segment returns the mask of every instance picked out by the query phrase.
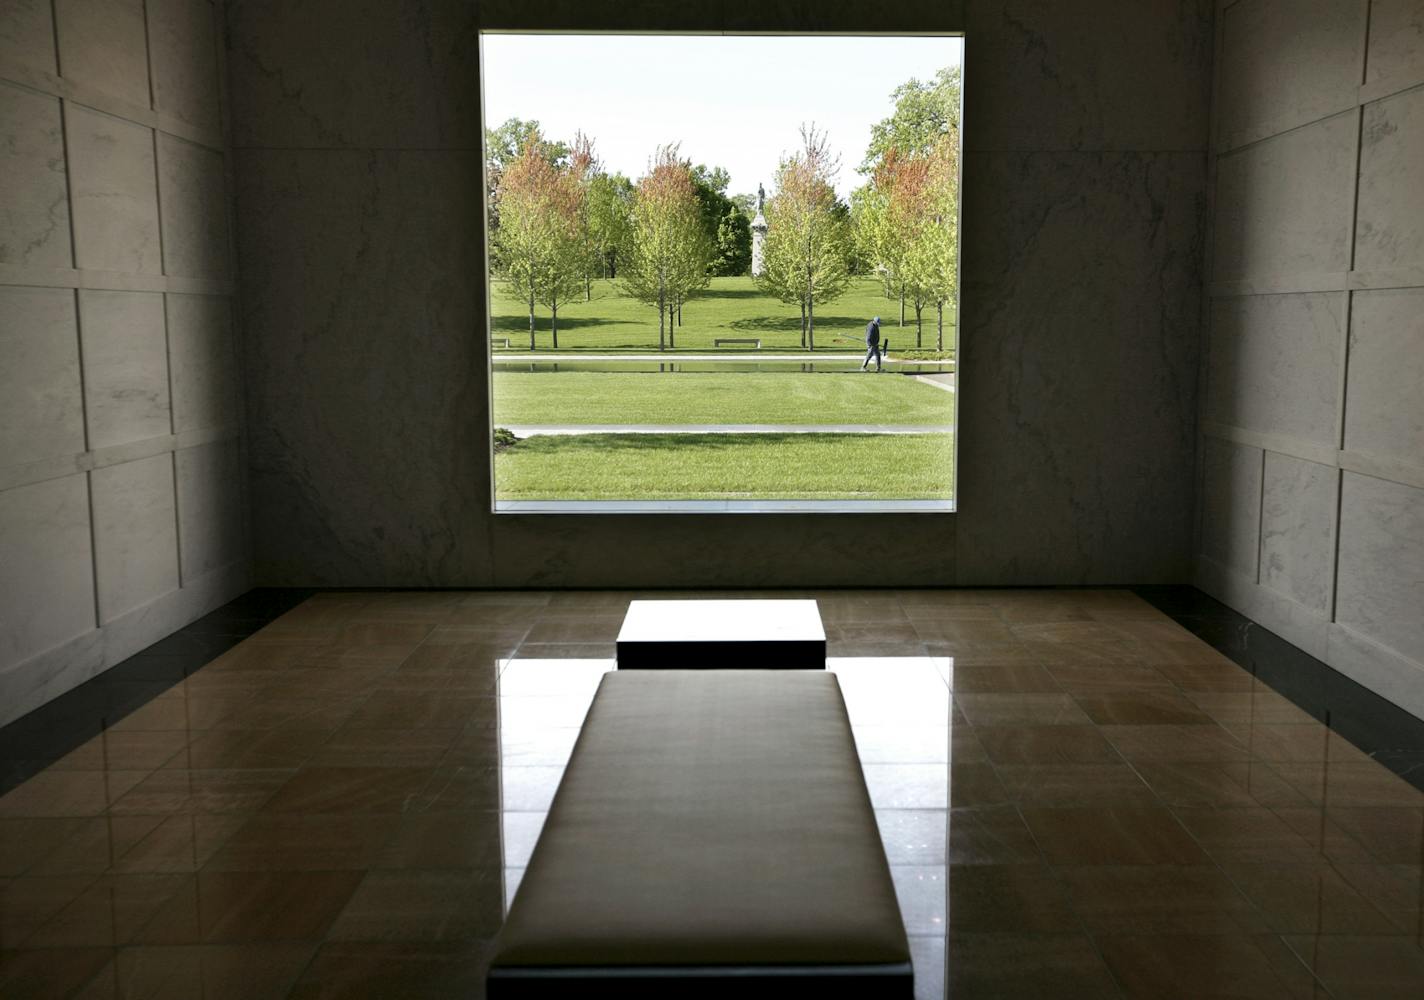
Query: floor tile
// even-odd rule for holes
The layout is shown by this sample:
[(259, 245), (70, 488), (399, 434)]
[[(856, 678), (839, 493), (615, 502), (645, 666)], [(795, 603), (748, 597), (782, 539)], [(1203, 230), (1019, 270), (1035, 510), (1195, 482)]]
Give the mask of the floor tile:
[(998, 765), (996, 770), (1009, 799), (1024, 806), (1047, 806), (1088, 804), (1157, 805), (1154, 794), (1133, 769), (1120, 761), (1102, 764), (1021, 764)]
[(139, 943), (155, 945), (176, 945), (291, 940), (319, 940), (348, 901), (363, 877), (359, 872), (233, 872), (207, 871), (186, 877), (139, 934)]
[(949, 819), (946, 811), (934, 809), (879, 809), (875, 814), (878, 827), (887, 858), (891, 865), (943, 865), (945, 861)]
[(33, 947), (115, 947), (131, 943), (150, 919), (180, 889), (185, 877), (177, 874), (142, 874), (138, 875), (105, 875), (93, 882), (78, 896), (28, 938), (26, 945)]
[(1005, 805), (990, 807), (954, 809), (949, 811), (949, 845), (948, 862), (952, 865), (997, 864), (1014, 864), (1040, 861), (1039, 847), (1016, 806)]
[(945, 809), (948, 805), (950, 782), (948, 766), (936, 764), (867, 764), (863, 769), (872, 804), (877, 809)]
[(947, 887), (946, 866), (903, 866), (891, 865), (891, 874), (907, 934), (920, 935), (943, 933), (946, 927)]
[(65, 1000), (112, 963), (113, 951), (107, 948), (24, 949), (7, 949), (0, 949), (0, 995), (28, 1000)]
[(1033, 665), (973, 666), (955, 664), (950, 681), (953, 690), (960, 693), (1061, 693), (1063, 689), (1051, 674), (1042, 667)]
[(966, 934), (952, 934), (948, 940), (947, 978), (949, 996), (1009, 998), (1028, 1000), (1052, 997), (1056, 1000), (1093, 1000), (1119, 997), (1111, 975), (1092, 942), (1081, 934)]
[(312, 944), (273, 943), (267, 944), (164, 947), (130, 947), (119, 950), (109, 968), (100, 973), (81, 996), (83, 1000), (94, 998), (159, 998), (165, 1000), (198, 996), (206, 1000), (276, 1000), (285, 997), (316, 949)]
[(1399, 928), (1357, 890), (1330, 864), (1322, 860), (1306, 864), (1252, 864), (1228, 863), (1223, 866), (1228, 877), (1264, 913), (1272, 931), (1285, 934), (1333, 934), (1338, 933), (1387, 934), (1399, 933)]
[(949, 871), (949, 925), (951, 933), (978, 932), (1015, 933), (1072, 932), (1081, 927), (1060, 879), (1047, 866), (1040, 864), (1013, 865), (968, 865), (952, 867)]
[(396, 831), (375, 860), (374, 868), (466, 869), (494, 870), (501, 865), (500, 813), (493, 811), (468, 813), (427, 813), (402, 816)]
[(1206, 864), (1206, 856), (1167, 809), (1153, 806), (1106, 805), (1094, 807), (1022, 807), (1023, 817), (1049, 861), (1059, 865), (1088, 865), (1121, 864), (1125, 865)]
[(277, 813), (260, 813), (232, 834), (206, 865), (209, 871), (267, 871), (359, 870), (372, 867), (381, 851), (399, 827), (400, 817), (396, 815), (331, 814), (323, 815), (289, 815)]
[(1186, 725), (1210, 723), (1211, 719), (1183, 696), (1176, 693), (1145, 692), (1080, 695), (1076, 695), (1075, 700), (1092, 721), (1099, 725)]
[(369, 871), (332, 928), (328, 940), (439, 942), (494, 936), (503, 917), (500, 883), (487, 874), (462, 870)]
[(264, 811), (278, 813), (400, 813), (414, 809), (435, 772), (433, 768), (399, 767), (344, 767), (310, 766), (300, 770), (280, 787), (265, 803)]
[(1267, 921), (1248, 897), (1219, 868), (1209, 865), (1161, 865), (1141, 866), (1120, 865), (1114, 866), (1069, 866), (1056, 868), (1073, 907), (1091, 934), (1158, 933), (1248, 934), (1269, 931)]
[(1347, 1000), (1416, 1000), (1424, 991), (1424, 949), (1419, 948), (1419, 938), (1410, 936), (1302, 935), (1285, 937), (1286, 943), (1326, 986), (1334, 996)]
[(111, 812), (115, 815), (169, 815), (177, 813), (243, 813), (257, 811), (297, 772), (285, 769), (240, 770), (192, 770), (166, 769), (153, 772), (112, 805)]
[(1160, 998), (1258, 998), (1262, 1000), (1285, 1000), (1296, 995), (1291, 985), (1282, 979), (1268, 958), (1250, 937), (1227, 934), (1123, 934), (1097, 937), (1103, 956), (1128, 997), (1156, 1000)]
[(1162, 802), (1172, 806), (1249, 807), (1301, 807), (1310, 805), (1308, 800), (1267, 765), (1259, 762), (1138, 761), (1133, 767)]
[(1070, 696), (1065, 694), (956, 694), (955, 701), (973, 726), (1024, 726), (1085, 725), (1091, 722)]
[(1075, 726), (975, 727), (974, 732), (990, 760), (999, 765), (1048, 764), (1100, 764), (1120, 762), (1122, 758), (1094, 725)]
[(324, 943), (289, 994), (290, 1000), (415, 1000), (426, 997), (482, 997), (489, 952), (489, 942), (395, 943), (361, 941)]

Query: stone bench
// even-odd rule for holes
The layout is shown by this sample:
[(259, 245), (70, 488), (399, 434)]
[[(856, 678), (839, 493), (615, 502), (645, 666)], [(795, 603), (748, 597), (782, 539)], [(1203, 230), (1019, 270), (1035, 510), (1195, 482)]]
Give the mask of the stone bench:
[(910, 998), (914, 992), (908, 943), (837, 678), (825, 671), (741, 670), (617, 671), (604, 675), (495, 948), (487, 982), (489, 998), (663, 998)]
[(751, 344), (757, 349), (761, 349), (761, 340), (756, 338), (714, 338), (714, 347), (720, 347), (724, 345), (737, 344)]
[(491, 346), (499, 345), (506, 349), (510, 349), (510, 338), (506, 337), (495, 337), (491, 336)]
[(744, 666), (781, 669), (825, 669), (826, 637), (816, 601), (797, 599), (757, 600), (632, 600), (615, 643), (618, 669), (676, 668), (684, 669)]

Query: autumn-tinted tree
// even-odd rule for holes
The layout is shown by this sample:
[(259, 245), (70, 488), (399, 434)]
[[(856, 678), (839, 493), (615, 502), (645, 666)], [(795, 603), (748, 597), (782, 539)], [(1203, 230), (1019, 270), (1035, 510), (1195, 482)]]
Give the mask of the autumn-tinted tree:
[(569, 168), (557, 166), (536, 131), (528, 141), (520, 155), (504, 169), (499, 194), (500, 225), (494, 236), (498, 257), (504, 275), (529, 306), (530, 350), (535, 350), (535, 303), (541, 302), (551, 307), (553, 343), (557, 348), (557, 308), (583, 285), (583, 246), (579, 224), (579, 211), (582, 195), (578, 180)]
[(845, 290), (849, 280), (849, 261), (852, 251), (848, 211), (837, 200), (832, 183), (840, 165), (829, 149), (825, 135), (810, 127), (801, 128), (802, 149), (779, 165), (775, 180), (775, 192), (765, 205), (768, 230), (763, 247), (764, 273), (757, 279), (760, 287), (784, 301), (799, 301), (803, 314), (803, 346), (814, 351), (815, 305), (833, 300)]
[(500, 188), (505, 170), (519, 157), (532, 141), (537, 140), (542, 154), (555, 166), (565, 161), (569, 151), (563, 142), (548, 142), (542, 138), (539, 122), (532, 120), (527, 121), (512, 117), (494, 129), (485, 129), (485, 169), (490, 231), (495, 231), (499, 224), (498, 205)]
[(952, 303), (958, 295), (959, 249), (958, 213), (959, 209), (959, 165), (957, 145), (952, 136), (946, 136), (928, 156), (920, 231), (911, 251), (916, 284), (937, 308), (937, 350), (944, 351), (944, 312), (946, 303)]
[(637, 300), (659, 308), (659, 350), (667, 349), (670, 332), (664, 324), (680, 303), (706, 283), (709, 252), (690, 164), (679, 158), (677, 144), (659, 147), (646, 175), (639, 180), (634, 194), (629, 251), (620, 276), (626, 292)]

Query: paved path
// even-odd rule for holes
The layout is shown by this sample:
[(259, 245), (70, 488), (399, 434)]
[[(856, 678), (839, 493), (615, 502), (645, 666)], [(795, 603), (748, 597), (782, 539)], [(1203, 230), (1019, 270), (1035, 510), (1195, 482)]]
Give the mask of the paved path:
[(955, 428), (949, 425), (876, 425), (854, 424), (815, 425), (793, 424), (629, 424), (527, 425), (503, 424), (496, 421), (497, 426), (505, 427), (520, 438), (538, 435), (635, 434), (874, 434), (882, 435), (905, 434), (952, 434)]

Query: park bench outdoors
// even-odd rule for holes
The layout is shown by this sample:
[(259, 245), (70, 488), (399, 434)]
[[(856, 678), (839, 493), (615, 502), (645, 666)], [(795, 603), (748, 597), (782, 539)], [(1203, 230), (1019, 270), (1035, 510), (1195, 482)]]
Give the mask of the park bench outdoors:
[(743, 344), (748, 344), (753, 345), (755, 349), (761, 349), (761, 340), (758, 338), (714, 338), (714, 347), (720, 347), (724, 345)]
[(510, 338), (505, 337), (491, 336), (491, 342), (492, 346), (497, 345), (501, 345), (506, 349), (510, 348)]
[(495, 948), (487, 980), (489, 998), (661, 998), (911, 998), (913, 981), (907, 938), (837, 678), (830, 671), (769, 669), (683, 670), (610, 671), (602, 680)]

